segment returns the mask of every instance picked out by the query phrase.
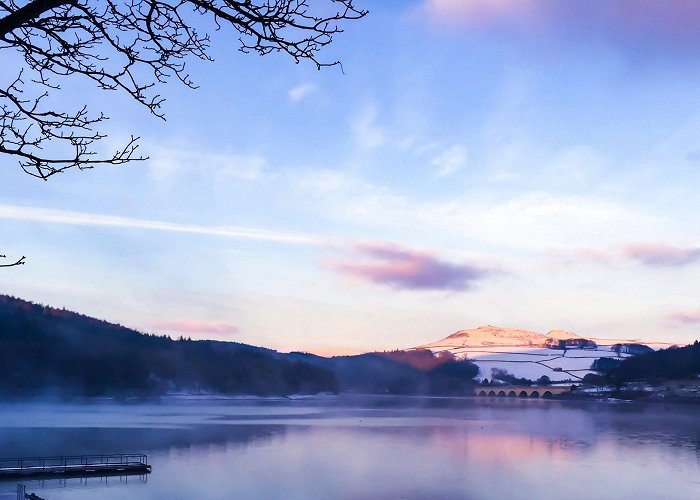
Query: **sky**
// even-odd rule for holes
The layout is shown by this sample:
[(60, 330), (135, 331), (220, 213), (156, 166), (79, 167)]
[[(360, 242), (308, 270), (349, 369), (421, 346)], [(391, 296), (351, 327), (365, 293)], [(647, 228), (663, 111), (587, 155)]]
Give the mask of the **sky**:
[(190, 74), (200, 88), (191, 90), (173, 81), (157, 89), (166, 99), (163, 122), (118, 92), (107, 93), (75, 78), (64, 82), (62, 103), (83, 103), (110, 116), (108, 145), (116, 147), (134, 133), (148, 161), (64, 173), (44, 182), (26, 175), (12, 158), (0, 157), (0, 248), (9, 257), (27, 255), (26, 265), (0, 271), (0, 292), (102, 318), (146, 332), (235, 341), (274, 348), (332, 354), (412, 347), (436, 341), (458, 330), (487, 324), (545, 331), (557, 328), (596, 338), (637, 338), (684, 343), (700, 338), (700, 3), (694, 1), (634, 0), (356, 0), (370, 15), (352, 23), (319, 56), (326, 61), (341, 60), (343, 65), (320, 70), (277, 54), (263, 57), (238, 53), (231, 32), (214, 33), (210, 62), (190, 61)]

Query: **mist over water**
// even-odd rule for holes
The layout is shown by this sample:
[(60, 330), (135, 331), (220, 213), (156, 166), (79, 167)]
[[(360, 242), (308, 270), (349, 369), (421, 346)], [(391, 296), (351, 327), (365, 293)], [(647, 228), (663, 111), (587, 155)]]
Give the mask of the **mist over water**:
[[(343, 397), (296, 400), (167, 400), (126, 404), (104, 401), (81, 403), (17, 403), (0, 405), (0, 454), (6, 457), (70, 454), (146, 452), (154, 471), (146, 477), (23, 481), (28, 490), (48, 499), (103, 499), (356, 498), (700, 498), (700, 420), (695, 407), (520, 400), (516, 401), (436, 398), (358, 398)], [(16, 481), (0, 482), (0, 499), (15, 499)]]

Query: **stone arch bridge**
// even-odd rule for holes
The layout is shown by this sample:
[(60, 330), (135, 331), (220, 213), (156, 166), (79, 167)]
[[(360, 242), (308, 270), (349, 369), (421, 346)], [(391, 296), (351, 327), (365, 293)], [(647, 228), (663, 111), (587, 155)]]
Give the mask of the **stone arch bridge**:
[(550, 398), (556, 395), (570, 392), (570, 387), (554, 386), (498, 386), (494, 387), (488, 386), (478, 386), (475, 391), (478, 397), (498, 397), (541, 398)]

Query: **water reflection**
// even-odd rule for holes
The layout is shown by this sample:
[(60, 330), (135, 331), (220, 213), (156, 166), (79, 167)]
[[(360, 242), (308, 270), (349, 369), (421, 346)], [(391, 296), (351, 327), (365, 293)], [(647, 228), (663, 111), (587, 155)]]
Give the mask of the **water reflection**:
[[(108, 403), (40, 405), (0, 405), (0, 449), (5, 456), (130, 452), (147, 452), (154, 471), (143, 483), (103, 485), (99, 498), (125, 498), (125, 487), (130, 498), (491, 498), (700, 498), (700, 422), (694, 408), (630, 405), (565, 403), (554, 401), (498, 401), (398, 398), (343, 398), (322, 400), (246, 402), (234, 401), (176, 401), (126, 405)], [(37, 494), (46, 489), (46, 498), (94, 498), (93, 485), (69, 485), (59, 488), (36, 484)]]
[(23, 479), (11, 481), (0, 481), (0, 499), (15, 500), (17, 496), (17, 484), (20, 483), (25, 486), (26, 494), (41, 492), (44, 498), (52, 498), (64, 492), (73, 492), (77, 490), (89, 490), (89, 495), (98, 496), (100, 492), (95, 489), (113, 488), (122, 488), (122, 494), (126, 496), (124, 489), (129, 486), (134, 487), (146, 485), (148, 481), (148, 475), (144, 474), (119, 476), (114, 475), (101, 477), (97, 476), (92, 477), (43, 479), (38, 480), (28, 479)]

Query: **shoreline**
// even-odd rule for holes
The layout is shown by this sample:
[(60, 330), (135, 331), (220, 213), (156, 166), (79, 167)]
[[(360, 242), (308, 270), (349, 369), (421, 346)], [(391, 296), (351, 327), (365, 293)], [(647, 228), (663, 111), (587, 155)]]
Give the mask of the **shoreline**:
[(405, 394), (387, 394), (342, 392), (335, 394), (328, 393), (284, 395), (245, 395), (168, 393), (158, 395), (136, 396), (100, 396), (92, 397), (50, 394), (29, 396), (5, 396), (0, 399), (0, 405), (23, 403), (52, 404), (58, 403), (69, 404), (98, 404), (102, 403), (139, 404), (166, 402), (249, 402), (253, 403), (280, 402), (337, 402), (355, 399), (367, 399), (443, 401), (482, 401), (486, 402), (503, 401), (536, 401), (622, 403), (661, 405), (667, 404), (680, 405), (700, 405), (700, 385), (697, 390), (680, 396), (667, 387), (663, 389), (636, 389), (589, 392), (579, 389), (566, 393), (556, 394), (548, 398), (519, 398), (499, 396), (457, 395)]

